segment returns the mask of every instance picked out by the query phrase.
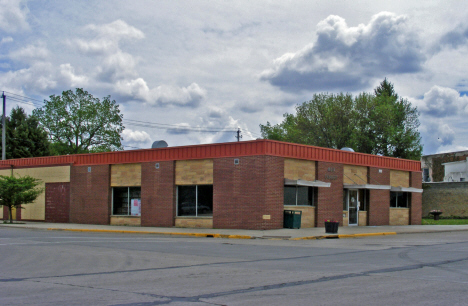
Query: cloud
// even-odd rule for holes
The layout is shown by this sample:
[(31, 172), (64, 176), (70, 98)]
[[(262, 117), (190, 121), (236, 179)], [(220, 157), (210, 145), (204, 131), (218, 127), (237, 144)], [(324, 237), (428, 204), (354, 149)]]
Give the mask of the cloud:
[(125, 142), (132, 143), (147, 143), (151, 141), (151, 137), (150, 136), (147, 132), (143, 131), (136, 131), (129, 129), (125, 129), (122, 133)]
[(15, 51), (11, 52), (9, 56), (12, 59), (16, 61), (30, 63), (32, 62), (43, 61), (49, 56), (49, 52), (45, 44), (41, 42), (33, 46), (32, 44)]
[(129, 25), (124, 21), (120, 19), (108, 24), (101, 25), (89, 24), (83, 29), (94, 34), (94, 38), (87, 40), (81, 39), (77, 39), (73, 41), (80, 51), (86, 54), (93, 55), (106, 55), (120, 52), (119, 43), (121, 40), (128, 39), (141, 39), (145, 38), (144, 33), (135, 27)]
[(430, 116), (440, 118), (444, 117), (457, 115), (461, 112), (468, 113), (468, 96), (460, 96), (459, 92), (451, 88), (437, 86), (433, 86), (429, 91), (424, 94), (423, 99), (413, 101), (414, 105), (416, 105), (419, 111), (424, 114)]
[(13, 42), (13, 38), (9, 36), (5, 37), (3, 37), (0, 42), (0, 44), (8, 43)]
[(7, 73), (0, 74), (0, 83), (7, 87), (14, 88), (18, 88), (34, 92), (41, 92), (49, 95), (51, 91), (60, 88), (60, 89), (74, 87), (85, 87), (89, 81), (87, 77), (83, 75), (76, 75), (73, 67), (69, 64), (63, 64), (58, 66), (58, 67), (48, 62), (35, 62), (27, 68), (7, 72)]
[(24, 5), (22, 5), (20, 0), (0, 0), (0, 30), (9, 33), (13, 33), (26, 30), (30, 27), (29, 26), (26, 20), (26, 17), (28, 13), (28, 8)]
[(260, 76), (261, 80), (267, 81), (285, 91), (318, 90), (356, 90), (366, 87), (375, 76), (380, 78), (388, 74), (420, 72), (425, 58), (421, 52), (417, 36), (408, 26), (406, 17), (387, 12), (382, 12), (373, 16), (367, 25), (361, 24), (356, 27), (349, 27), (342, 17), (332, 15), (317, 24), (317, 38), (315, 42), (294, 53), (287, 53), (275, 60), (271, 68), (263, 71)]
[(177, 124), (176, 127), (171, 128), (166, 130), (168, 134), (179, 135), (184, 134), (188, 134), (193, 130), (195, 129), (196, 131), (196, 128), (190, 127), (191, 126), (187, 123), (179, 123), (181, 124)]
[(419, 128), (422, 138), (422, 142), (424, 145), (424, 150), (425, 154), (431, 154), (438, 151), (442, 147), (452, 146), (456, 136), (454, 130), (446, 123), (440, 119), (434, 120), (426, 120), (424, 125)]
[(139, 100), (143, 101), (153, 106), (163, 106), (170, 105), (194, 107), (198, 106), (200, 102), (206, 95), (206, 91), (197, 84), (193, 83), (186, 87), (182, 87), (163, 85), (150, 89), (144, 79), (140, 78), (128, 81), (121, 81), (116, 84), (115, 90), (121, 94)]
[(456, 48), (460, 46), (465, 45), (468, 41), (468, 27), (462, 25), (458, 25), (456, 28), (444, 34), (437, 43), (436, 47), (435, 48), (437, 51), (441, 49), (441, 47), (445, 47)]

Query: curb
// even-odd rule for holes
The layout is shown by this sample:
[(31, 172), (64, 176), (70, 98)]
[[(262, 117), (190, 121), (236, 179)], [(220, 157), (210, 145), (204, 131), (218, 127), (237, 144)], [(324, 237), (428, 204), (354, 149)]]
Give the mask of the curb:
[(193, 233), (171, 232), (165, 232), (143, 231), (139, 231), (117, 230), (109, 230), (87, 229), (69, 229), (51, 228), (47, 228), (47, 230), (65, 231), (80, 232), (92, 232), (113, 233), (136, 234), (148, 234), (167, 235), (190, 236), (195, 237), (216, 238), (239, 239), (256, 239), (252, 236), (242, 235), (230, 235), (224, 234), (202, 233)]
[(335, 235), (329, 235), (311, 236), (305, 237), (291, 238), (288, 240), (310, 240), (329, 239), (333, 239), (352, 238), (356, 238), (370, 236), (376, 236), (393, 235), (397, 235), (397, 233), (395, 232), (384, 232), (380, 233), (365, 233), (355, 234)]

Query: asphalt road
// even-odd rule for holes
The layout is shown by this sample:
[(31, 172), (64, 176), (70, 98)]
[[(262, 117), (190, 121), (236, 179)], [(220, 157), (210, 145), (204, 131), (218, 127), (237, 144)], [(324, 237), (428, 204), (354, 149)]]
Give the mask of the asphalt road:
[(458, 232), (369, 237), (362, 238), (295, 241), (254, 239), (250, 240), (169, 237), (152, 235), (80, 233), (7, 228), (0, 228), (0, 305), (7, 305), (383, 305), (468, 305), (468, 232)]

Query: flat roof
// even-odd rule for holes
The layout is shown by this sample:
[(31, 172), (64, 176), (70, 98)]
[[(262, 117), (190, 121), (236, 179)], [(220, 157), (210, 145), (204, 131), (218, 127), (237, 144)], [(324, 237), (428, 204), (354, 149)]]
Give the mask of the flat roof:
[(208, 144), (174, 147), (107, 152), (30, 158), (4, 160), (0, 161), (0, 168), (49, 166), (70, 164), (75, 165), (118, 164), (129, 163), (137, 163), (159, 161), (205, 159), (265, 155), (296, 159), (319, 161), (400, 170), (421, 172), (421, 162), (417, 161), (339, 150), (263, 139), (248, 141)]

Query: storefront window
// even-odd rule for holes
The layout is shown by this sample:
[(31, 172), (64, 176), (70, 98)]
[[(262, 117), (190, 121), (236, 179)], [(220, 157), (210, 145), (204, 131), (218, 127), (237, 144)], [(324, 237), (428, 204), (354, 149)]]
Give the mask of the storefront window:
[(407, 208), (409, 207), (410, 199), (410, 193), (406, 192), (390, 192), (390, 207), (394, 207), (395, 208), (399, 207), (402, 208)]
[(284, 205), (314, 206), (314, 197), (317, 191), (315, 187), (299, 186), (295, 186), (286, 185), (284, 188)]
[(124, 215), (141, 216), (141, 187), (114, 187), (113, 190), (113, 206), (112, 215)]
[(213, 185), (195, 185), (191, 186), (177, 186), (177, 208), (178, 216), (213, 216)]

